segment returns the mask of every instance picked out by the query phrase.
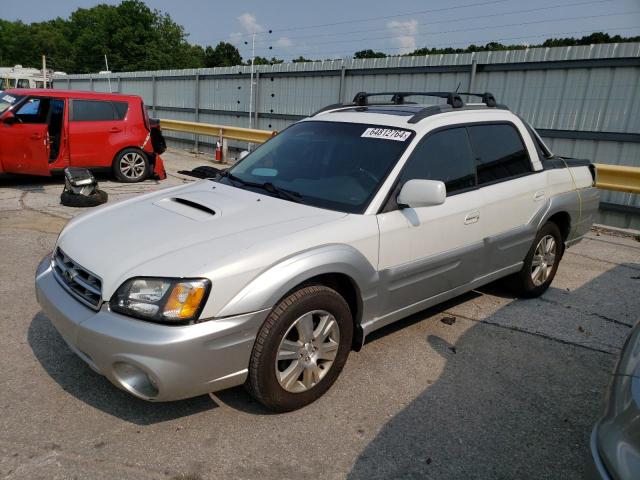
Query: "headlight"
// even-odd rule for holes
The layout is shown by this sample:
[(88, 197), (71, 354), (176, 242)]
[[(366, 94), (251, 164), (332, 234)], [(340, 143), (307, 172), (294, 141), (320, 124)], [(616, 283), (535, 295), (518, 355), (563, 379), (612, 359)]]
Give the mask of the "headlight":
[(170, 324), (183, 324), (197, 319), (207, 299), (211, 285), (209, 280), (203, 279), (137, 278), (133, 278), (122, 284), (113, 296), (110, 302), (110, 306), (113, 311), (138, 318)]

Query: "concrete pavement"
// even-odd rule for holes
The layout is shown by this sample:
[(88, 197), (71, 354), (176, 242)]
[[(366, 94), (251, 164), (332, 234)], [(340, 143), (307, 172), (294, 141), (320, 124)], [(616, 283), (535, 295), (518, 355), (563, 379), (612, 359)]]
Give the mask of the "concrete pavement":
[[(32, 278), (39, 259), (50, 251), (64, 222), (81, 211), (58, 205), (62, 179), (0, 178), (0, 306), (3, 312), (0, 331), (0, 479), (77, 479), (344, 478), (564, 478), (582, 478), (591, 426), (597, 417), (616, 356), (628, 331), (640, 316), (640, 242), (631, 238), (592, 233), (587, 240), (567, 251), (551, 289), (539, 300), (515, 300), (500, 286), (492, 285), (441, 306), (420, 313), (373, 334), (361, 352), (351, 354), (342, 376), (323, 399), (299, 411), (275, 416), (258, 405), (240, 388), (175, 403), (156, 404), (140, 401), (115, 388), (74, 355), (36, 305)], [(176, 152), (164, 155), (170, 176), (168, 181), (126, 185), (99, 178), (112, 200), (193, 180), (175, 172), (207, 163)]]

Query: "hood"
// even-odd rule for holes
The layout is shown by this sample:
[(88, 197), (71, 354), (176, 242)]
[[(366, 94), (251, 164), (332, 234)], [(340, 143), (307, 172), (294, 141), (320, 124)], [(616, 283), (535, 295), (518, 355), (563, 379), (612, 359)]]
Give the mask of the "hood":
[(203, 275), (203, 265), (248, 248), (282, 238), (302, 230), (344, 217), (346, 214), (304, 205), (209, 181), (204, 181), (160, 191), (102, 207), (74, 219), (63, 230), (57, 244), (70, 258), (102, 279), (104, 298), (109, 298), (122, 282), (133, 276), (160, 276), (183, 277)]

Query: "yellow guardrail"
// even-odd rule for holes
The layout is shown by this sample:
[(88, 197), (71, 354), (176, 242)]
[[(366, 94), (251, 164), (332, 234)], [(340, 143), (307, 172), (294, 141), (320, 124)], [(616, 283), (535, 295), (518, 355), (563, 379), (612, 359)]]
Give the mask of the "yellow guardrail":
[(595, 186), (601, 189), (610, 190), (640, 194), (640, 167), (636, 167), (602, 164), (595, 164), (596, 172), (596, 177)]
[(253, 129), (194, 122), (165, 119), (161, 119), (160, 123), (162, 130), (183, 132), (201, 135), (207, 135), (222, 138), (244, 141), (252, 143), (263, 143), (276, 134), (276, 131), (269, 131)]

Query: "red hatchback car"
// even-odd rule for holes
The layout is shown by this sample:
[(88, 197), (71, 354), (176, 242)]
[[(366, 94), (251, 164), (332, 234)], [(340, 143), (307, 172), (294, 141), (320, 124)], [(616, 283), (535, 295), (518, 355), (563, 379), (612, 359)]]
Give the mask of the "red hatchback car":
[(163, 164), (159, 155), (165, 151), (165, 143), (159, 128), (159, 122), (150, 120), (142, 99), (137, 96), (91, 92), (33, 89), (0, 90), (0, 173), (15, 173), (37, 175), (49, 175), (68, 166), (91, 168), (110, 168), (118, 180), (125, 182), (137, 182), (153, 176), (160, 179), (166, 178)]

